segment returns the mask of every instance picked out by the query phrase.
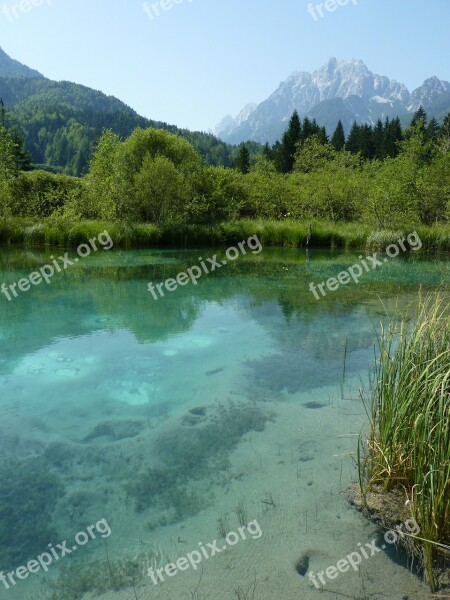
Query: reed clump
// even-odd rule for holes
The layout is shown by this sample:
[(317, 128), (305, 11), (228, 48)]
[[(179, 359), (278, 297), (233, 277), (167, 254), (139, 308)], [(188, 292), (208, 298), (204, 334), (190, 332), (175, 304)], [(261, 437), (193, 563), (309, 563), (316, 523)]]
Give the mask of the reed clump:
[(360, 456), (361, 482), (365, 492), (376, 487), (386, 493), (396, 490), (403, 490), (406, 503), (420, 527), (420, 533), (415, 539), (420, 550), (424, 572), (433, 591), (438, 585), (437, 569), (450, 565), (450, 326), (448, 292), (440, 292), (420, 299), (416, 319), (393, 322), (383, 328), (379, 337), (379, 357), (377, 361), (373, 403), (371, 409), (371, 428), (368, 443), (368, 453), (364, 460)]

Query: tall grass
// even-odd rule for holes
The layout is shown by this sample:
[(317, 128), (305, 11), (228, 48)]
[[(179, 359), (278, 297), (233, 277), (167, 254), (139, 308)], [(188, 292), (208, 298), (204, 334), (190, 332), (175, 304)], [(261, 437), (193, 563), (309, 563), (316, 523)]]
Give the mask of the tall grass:
[[(150, 248), (155, 247), (194, 248), (212, 246), (229, 246), (257, 234), (263, 246), (271, 246), (301, 248), (335, 248), (349, 250), (385, 249), (388, 245), (397, 241), (403, 232), (387, 231), (374, 231), (370, 225), (359, 223), (315, 221), (311, 223), (291, 220), (278, 221), (257, 219), (205, 224), (166, 223), (161, 225), (146, 223), (130, 223), (123, 221), (110, 222), (102, 221), (85, 221), (75, 222), (66, 218), (35, 219), (10, 217), (0, 221), (0, 243), (20, 243), (32, 246), (76, 246), (87, 241), (106, 229), (114, 240), (114, 246), (124, 248)], [(450, 225), (437, 225), (432, 227), (420, 227), (416, 228), (423, 243), (423, 251), (450, 251)], [(411, 228), (404, 233), (411, 233)]]
[(377, 364), (368, 458), (366, 465), (370, 487), (377, 483), (386, 491), (400, 487), (404, 489), (414, 517), (420, 526), (424, 569), (430, 585), (434, 590), (433, 560), (442, 548), (450, 543), (450, 322), (447, 296), (443, 292), (420, 299), (417, 318), (412, 325), (404, 320), (400, 325), (393, 323), (383, 329), (379, 338), (379, 360)]

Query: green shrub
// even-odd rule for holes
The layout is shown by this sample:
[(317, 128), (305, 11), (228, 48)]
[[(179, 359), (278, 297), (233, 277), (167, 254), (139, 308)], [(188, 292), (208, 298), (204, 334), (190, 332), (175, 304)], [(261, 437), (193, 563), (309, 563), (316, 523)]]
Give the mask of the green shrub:
[(54, 211), (62, 210), (67, 203), (76, 197), (81, 197), (84, 192), (83, 180), (63, 175), (56, 175), (43, 171), (33, 171), (28, 173), (22, 173), (16, 178), (8, 182), (10, 199), (8, 204), (11, 214), (21, 216), (31, 216), (41, 218), (49, 217)]

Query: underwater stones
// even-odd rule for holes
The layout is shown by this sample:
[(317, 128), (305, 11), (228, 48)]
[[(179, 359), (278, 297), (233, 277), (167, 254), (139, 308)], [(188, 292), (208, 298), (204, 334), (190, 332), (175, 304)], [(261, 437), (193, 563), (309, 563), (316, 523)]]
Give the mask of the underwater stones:
[(70, 444), (59, 442), (55, 442), (50, 444), (47, 448), (45, 452), (45, 459), (47, 463), (59, 469), (63, 470), (67, 468), (68, 464), (72, 462), (75, 458), (77, 453), (75, 448)]
[(128, 493), (136, 499), (136, 510), (141, 511), (154, 506), (173, 511), (175, 520), (180, 520), (189, 515), (195, 514), (210, 504), (213, 500), (211, 489), (214, 484), (233, 477), (230, 468), (229, 453), (234, 450), (244, 435), (250, 431), (263, 431), (267, 422), (273, 419), (272, 415), (251, 404), (230, 402), (226, 405), (219, 405), (214, 409), (203, 410), (202, 406), (194, 410), (197, 414), (184, 415), (199, 420), (195, 428), (186, 427), (182, 416), (179, 426), (160, 434), (155, 441), (157, 466), (140, 471), (127, 487)]
[(202, 417), (197, 416), (189, 414), (183, 417), (182, 421), (183, 423), (191, 426), (195, 426), (202, 422)]
[(111, 421), (99, 423), (91, 432), (84, 437), (82, 441), (86, 443), (90, 442), (99, 438), (105, 438), (104, 442), (116, 442), (124, 439), (136, 437), (144, 428), (144, 423), (141, 421), (133, 421), (128, 420), (124, 421)]
[(224, 371), (224, 368), (217, 368), (213, 370), (211, 370), (206, 372), (205, 375), (209, 377), (222, 372)]
[(306, 462), (313, 461), (314, 459), (314, 457), (310, 455), (302, 455), (304, 456), (300, 456), (299, 459), (300, 462)]
[(282, 392), (286, 391), (291, 394), (313, 389), (320, 385), (333, 384), (338, 376), (338, 370), (334, 371), (331, 367), (325, 370), (321, 369), (319, 362), (313, 354), (309, 355), (298, 350), (287, 349), (280, 353), (267, 355), (260, 358), (247, 361), (247, 365), (252, 369), (253, 373), (248, 374), (252, 387), (257, 387), (272, 393)]
[(80, 370), (78, 368), (68, 367), (62, 367), (62, 368), (55, 369), (54, 374), (59, 377), (66, 377), (70, 378), (75, 377), (77, 376)]
[(49, 471), (41, 459), (30, 459), (22, 462), (14, 460), (4, 464), (0, 464), (0, 480), (2, 484), (2, 492), (0, 496), (0, 563), (3, 568), (15, 567), (19, 564), (24, 564), (29, 559), (38, 554), (55, 537), (56, 533), (52, 526), (52, 516), (58, 498), (62, 495), (63, 487), (58, 476)]
[(328, 405), (314, 401), (311, 401), (306, 403), (305, 403), (302, 405), (306, 408), (314, 410), (324, 408)]
[(202, 424), (194, 429), (179, 427), (160, 435), (157, 442), (160, 458), (168, 464), (183, 466), (191, 471), (200, 469), (207, 463), (216, 458), (226, 455), (235, 448), (243, 436), (250, 431), (263, 431), (268, 421), (274, 419), (272, 415), (251, 404), (229, 402), (228, 405), (220, 405), (203, 420)]
[(304, 553), (298, 560), (295, 565), (295, 569), (298, 574), (304, 577), (306, 574), (309, 568), (310, 559), (310, 555), (308, 553)]
[(40, 352), (24, 357), (13, 373), (16, 375), (24, 375), (39, 376), (44, 380), (49, 380), (72, 378), (77, 377), (86, 366), (81, 359), (74, 359), (56, 351)]
[(189, 411), (192, 415), (202, 417), (206, 416), (206, 407), (197, 407), (195, 408), (194, 408)]
[(206, 416), (206, 407), (197, 407), (192, 409), (191, 409), (187, 415), (183, 416), (182, 422), (189, 425), (194, 426), (202, 422)]
[(159, 393), (160, 387), (154, 383), (144, 383), (140, 380), (127, 379), (127, 380), (114, 381), (114, 386), (111, 382), (107, 387), (107, 392), (109, 396), (118, 401), (127, 403), (131, 406), (138, 406), (147, 405), (149, 402), (149, 398)]

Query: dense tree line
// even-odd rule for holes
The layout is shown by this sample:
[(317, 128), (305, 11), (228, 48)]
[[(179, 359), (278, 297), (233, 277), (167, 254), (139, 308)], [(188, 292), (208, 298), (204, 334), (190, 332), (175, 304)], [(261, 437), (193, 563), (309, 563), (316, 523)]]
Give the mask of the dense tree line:
[[(271, 147), (267, 143), (263, 151), (266, 157), (273, 160), (278, 172), (283, 173), (290, 173), (294, 170), (295, 156), (299, 146), (303, 146), (307, 140), (315, 136), (324, 146), (329, 142), (335, 150), (340, 151), (344, 149), (354, 154), (359, 154), (363, 160), (394, 158), (399, 154), (402, 142), (408, 133), (403, 131), (399, 118), (391, 119), (387, 117), (384, 123), (379, 119), (374, 126), (354, 122), (348, 137), (345, 136), (343, 124), (340, 120), (330, 140), (324, 127), (320, 127), (315, 120), (311, 120), (306, 117), (301, 121), (297, 111), (294, 111), (283, 137)], [(421, 108), (414, 114), (409, 131), (413, 131), (419, 123), (424, 136), (429, 140), (437, 141), (441, 133), (442, 129), (434, 117), (429, 122), (425, 110)], [(248, 153), (248, 149), (244, 143), (240, 148), (240, 155), (235, 164), (242, 173), (248, 172), (248, 165), (241, 159)]]
[[(281, 140), (275, 143), (271, 149), (267, 143), (264, 151), (266, 156), (272, 160), (280, 173), (289, 173), (294, 170), (295, 158), (298, 147), (304, 145), (309, 138), (316, 137), (324, 146), (329, 142), (335, 150), (340, 151), (344, 149), (354, 154), (358, 154), (365, 160), (395, 158), (400, 152), (400, 144), (408, 133), (403, 131), (399, 118), (392, 119), (386, 118), (384, 123), (380, 120), (374, 125), (354, 123), (348, 136), (345, 136), (343, 124), (339, 121), (330, 141), (325, 128), (318, 125), (315, 120), (305, 119), (301, 122), (298, 113), (294, 111), (288, 127)], [(419, 123), (426, 139), (437, 141), (441, 133), (442, 129), (434, 117), (429, 122), (425, 110), (421, 108), (415, 113), (408, 131), (413, 131)]]
[[(215, 136), (200, 132), (192, 132), (161, 123), (156, 123), (134, 114), (121, 112), (107, 113), (100, 113), (90, 109), (81, 112), (59, 106), (54, 108), (49, 105), (44, 108), (23, 108), (13, 111), (13, 115), (19, 129), (24, 132), (26, 150), (31, 154), (34, 165), (47, 170), (61, 172), (75, 176), (87, 174), (89, 167), (89, 162), (93, 151), (105, 128), (109, 128), (121, 138), (127, 138), (137, 127), (146, 128), (155, 127), (181, 136), (192, 144), (207, 164), (230, 167), (232, 166), (238, 151), (233, 147), (218, 140)], [(254, 148), (259, 149), (259, 145), (255, 144)]]
[(243, 218), (292, 219), (366, 222), (380, 228), (402, 227), (421, 223), (430, 225), (450, 220), (450, 114), (440, 126), (419, 109), (407, 130), (399, 129), (397, 120), (387, 120), (374, 126), (355, 126), (347, 137), (339, 124), (330, 141), (323, 129), (314, 122), (294, 114), (282, 139), (272, 147), (266, 145), (257, 153), (244, 144), (237, 148), (233, 168), (209, 165), (189, 141), (179, 135), (154, 128), (137, 128), (125, 139), (110, 129), (103, 132), (93, 152), (88, 173), (82, 179), (40, 171), (25, 172), (28, 166), (22, 143), (8, 126), (4, 110), (0, 130), (0, 215), (79, 220), (84, 219), (100, 219), (157, 223), (211, 223)]

